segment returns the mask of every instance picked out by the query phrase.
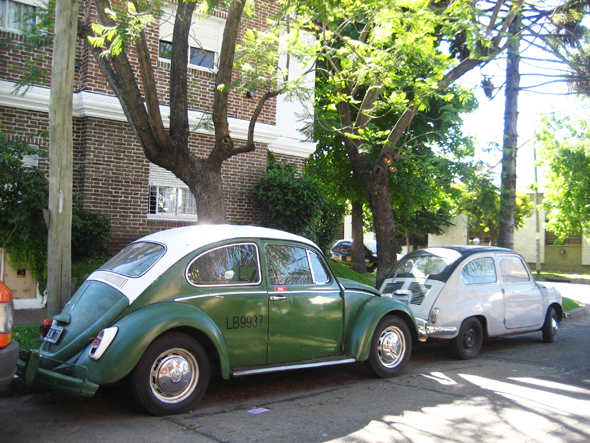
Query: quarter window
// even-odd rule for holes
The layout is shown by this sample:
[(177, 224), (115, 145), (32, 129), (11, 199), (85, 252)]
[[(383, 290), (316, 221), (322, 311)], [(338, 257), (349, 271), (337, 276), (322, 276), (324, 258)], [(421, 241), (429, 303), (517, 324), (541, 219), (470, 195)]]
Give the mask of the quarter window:
[(36, 7), (30, 4), (8, 0), (0, 0), (0, 28), (15, 31), (24, 31), (29, 29), (36, 24)]
[(489, 257), (483, 257), (471, 261), (466, 264), (461, 272), (461, 279), (465, 285), (496, 283), (497, 279), (495, 264), (493, 258)]
[(275, 244), (267, 244), (265, 248), (270, 285), (300, 285), (325, 284), (329, 282), (330, 278), (325, 266), (318, 255), (314, 252), (303, 247), (289, 245)]
[(187, 268), (187, 280), (194, 285), (203, 285), (207, 286), (216, 285), (258, 285), (261, 281), (258, 263), (257, 247), (253, 244), (241, 244), (217, 248), (207, 252), (197, 257)]

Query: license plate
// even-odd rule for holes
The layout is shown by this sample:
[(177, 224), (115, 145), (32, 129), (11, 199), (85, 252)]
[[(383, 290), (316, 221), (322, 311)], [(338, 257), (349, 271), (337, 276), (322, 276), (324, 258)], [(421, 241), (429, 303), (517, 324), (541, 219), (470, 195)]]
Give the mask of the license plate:
[(60, 326), (58, 326), (52, 325), (48, 332), (44, 337), (43, 340), (50, 343), (55, 344), (59, 339), (64, 328)]

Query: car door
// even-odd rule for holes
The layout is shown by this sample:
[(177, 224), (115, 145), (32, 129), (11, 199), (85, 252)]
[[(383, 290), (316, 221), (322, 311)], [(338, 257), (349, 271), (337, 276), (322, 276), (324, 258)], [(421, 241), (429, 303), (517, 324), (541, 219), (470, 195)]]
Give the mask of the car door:
[(268, 342), (268, 294), (262, 278), (258, 245), (252, 240), (213, 248), (195, 257), (189, 264), (186, 271), (186, 280), (200, 291), (193, 296), (186, 297), (188, 302), (207, 313), (218, 326), (225, 339), (231, 368), (264, 365), (266, 361)]
[(513, 255), (499, 255), (498, 260), (499, 273), (501, 279), (505, 303), (505, 324), (507, 329), (529, 328), (542, 325), (544, 318), (542, 293), (534, 281), (528, 269), (528, 267), (519, 256)]
[(340, 287), (332, 277), (322, 257), (313, 250), (301, 245), (267, 242), (264, 248), (266, 258), (268, 277), (269, 318), (268, 364), (296, 361), (329, 356), (339, 353), (342, 340), (343, 320), (343, 304)]

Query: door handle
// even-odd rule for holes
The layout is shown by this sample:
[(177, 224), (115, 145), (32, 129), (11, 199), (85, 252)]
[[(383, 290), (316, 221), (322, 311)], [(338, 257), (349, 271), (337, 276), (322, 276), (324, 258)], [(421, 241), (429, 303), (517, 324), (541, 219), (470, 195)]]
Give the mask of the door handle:
[(282, 301), (287, 300), (287, 297), (285, 296), (270, 296), (270, 300), (273, 301)]

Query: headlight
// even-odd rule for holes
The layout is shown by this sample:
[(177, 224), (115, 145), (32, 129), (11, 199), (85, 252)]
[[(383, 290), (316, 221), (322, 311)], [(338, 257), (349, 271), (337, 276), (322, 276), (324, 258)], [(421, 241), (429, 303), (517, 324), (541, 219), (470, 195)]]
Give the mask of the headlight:
[(111, 327), (101, 331), (96, 338), (93, 339), (92, 346), (89, 352), (90, 359), (94, 360), (98, 360), (102, 356), (109, 346), (115, 337), (118, 331), (118, 327)]

